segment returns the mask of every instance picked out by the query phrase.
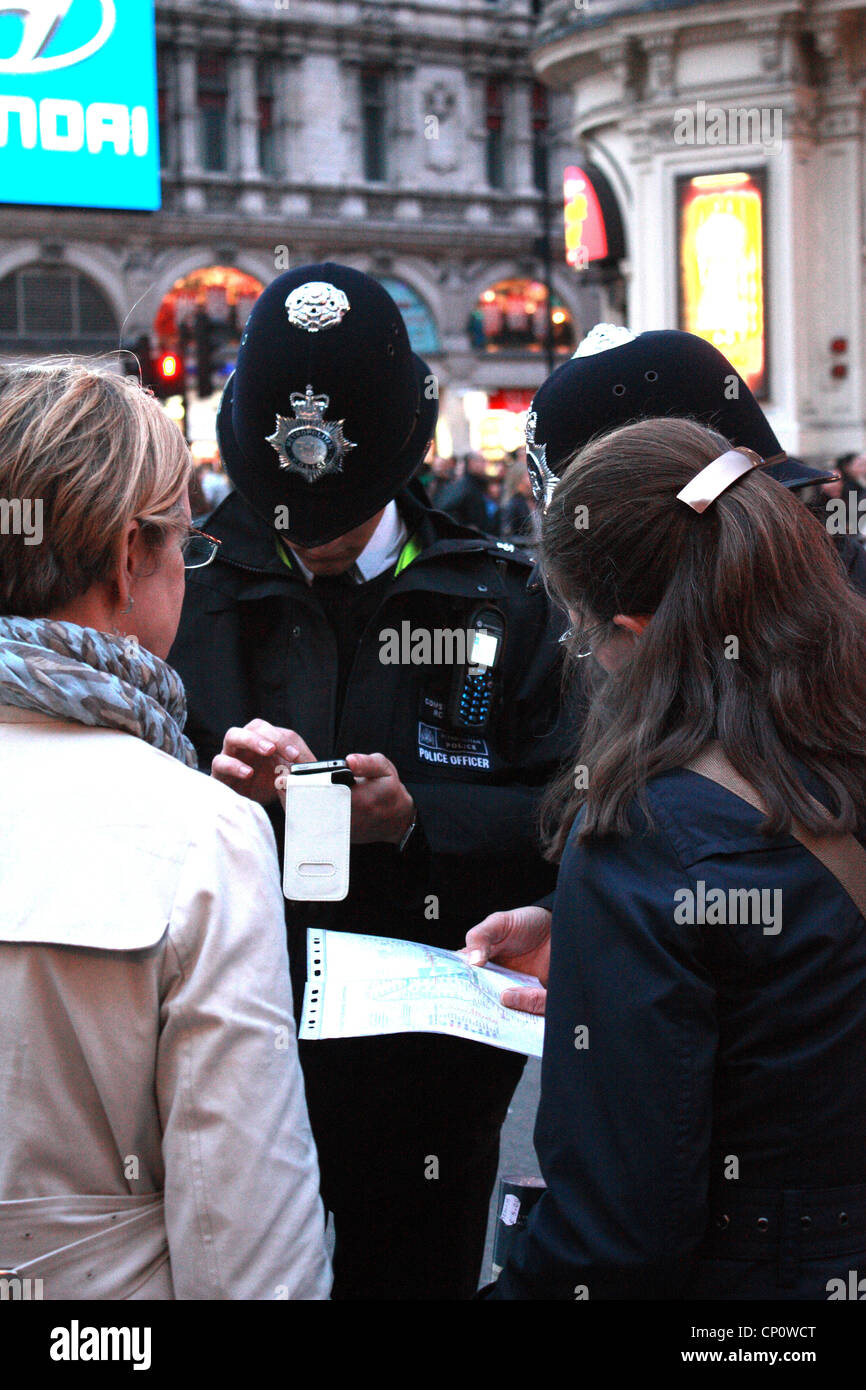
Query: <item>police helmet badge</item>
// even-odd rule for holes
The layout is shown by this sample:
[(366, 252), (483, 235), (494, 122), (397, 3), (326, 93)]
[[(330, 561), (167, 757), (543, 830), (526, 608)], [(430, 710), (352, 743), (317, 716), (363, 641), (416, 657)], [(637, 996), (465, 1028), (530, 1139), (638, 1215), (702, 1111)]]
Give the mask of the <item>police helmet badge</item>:
[(280, 457), (280, 468), (297, 473), (310, 484), (329, 474), (342, 472), (343, 456), (357, 445), (345, 438), (342, 428), (344, 421), (325, 421), (324, 414), (330, 399), (328, 395), (315, 395), (312, 386), (308, 384), (305, 395), (294, 393), (289, 397), (295, 419), (280, 415), (276, 415), (276, 431), (266, 439)]
[(544, 511), (549, 506), (555, 488), (559, 480), (556, 474), (549, 467), (546, 460), (546, 444), (536, 444), (535, 433), (537, 425), (537, 412), (531, 411), (528, 415), (526, 425), (526, 451), (527, 467), (536, 504)]
[(635, 340), (635, 335), (623, 326), (606, 323), (600, 323), (595, 325), (585, 336), (572, 356), (578, 358), (595, 355), (601, 352), (613, 349)]
[(348, 297), (342, 290), (332, 284), (322, 281), (309, 281), (295, 288), (287, 297), (285, 306), (290, 324), (311, 333), (322, 331), (339, 325), (350, 308)]

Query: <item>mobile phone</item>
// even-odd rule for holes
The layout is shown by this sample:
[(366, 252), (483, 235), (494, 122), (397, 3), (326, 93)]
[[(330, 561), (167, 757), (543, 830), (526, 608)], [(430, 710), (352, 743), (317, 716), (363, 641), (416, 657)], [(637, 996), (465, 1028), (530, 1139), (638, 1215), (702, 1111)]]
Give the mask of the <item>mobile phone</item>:
[(342, 785), (351, 787), (355, 781), (353, 773), (344, 760), (339, 759), (307, 763), (295, 763), (289, 769), (290, 775), (296, 776), (313, 775), (331, 773), (330, 780), (332, 784)]
[(482, 731), (488, 724), (492, 709), (496, 680), (494, 673), (500, 663), (505, 639), (505, 620), (501, 612), (492, 606), (482, 606), (471, 616), (470, 627), (474, 630), (466, 665), (456, 668), (449, 705), (449, 715), (453, 726)]
[(296, 901), (341, 901), (348, 895), (349, 886), (352, 773), (343, 759), (322, 762), (294, 764), (286, 780), (283, 891), (286, 898)]

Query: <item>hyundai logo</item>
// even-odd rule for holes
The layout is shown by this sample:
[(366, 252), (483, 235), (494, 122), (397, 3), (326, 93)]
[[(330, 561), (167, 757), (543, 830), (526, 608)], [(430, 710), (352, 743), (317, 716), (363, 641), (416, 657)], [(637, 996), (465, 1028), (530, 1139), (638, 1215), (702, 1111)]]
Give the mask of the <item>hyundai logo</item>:
[(42, 73), (72, 66), (83, 61), (99, 50), (110, 38), (116, 23), (115, 0), (97, 0), (102, 11), (98, 31), (85, 43), (72, 50), (44, 57), (45, 51), (62, 25), (75, 0), (30, 0), (30, 4), (18, 0), (0, 0), (0, 15), (11, 12), (23, 18), (23, 32), (17, 52), (13, 56), (0, 58), (0, 72), (27, 74)]

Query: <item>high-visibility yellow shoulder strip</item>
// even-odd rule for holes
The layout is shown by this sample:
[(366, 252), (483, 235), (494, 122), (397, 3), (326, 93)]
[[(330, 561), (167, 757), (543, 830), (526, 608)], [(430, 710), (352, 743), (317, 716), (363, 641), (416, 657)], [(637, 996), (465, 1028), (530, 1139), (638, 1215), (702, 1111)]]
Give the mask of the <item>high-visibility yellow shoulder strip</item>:
[(422, 545), (415, 535), (408, 539), (403, 548), (398, 559), (394, 574), (395, 578), (418, 557), (422, 550)]

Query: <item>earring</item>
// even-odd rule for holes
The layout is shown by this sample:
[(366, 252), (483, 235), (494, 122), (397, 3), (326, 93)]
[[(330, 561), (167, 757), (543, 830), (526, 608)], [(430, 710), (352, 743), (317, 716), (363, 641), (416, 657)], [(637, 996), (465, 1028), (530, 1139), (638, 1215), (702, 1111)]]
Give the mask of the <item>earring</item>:
[(128, 604), (126, 608), (122, 611), (122, 615), (126, 615), (132, 611), (134, 604), (134, 599), (131, 593), (130, 595)]

